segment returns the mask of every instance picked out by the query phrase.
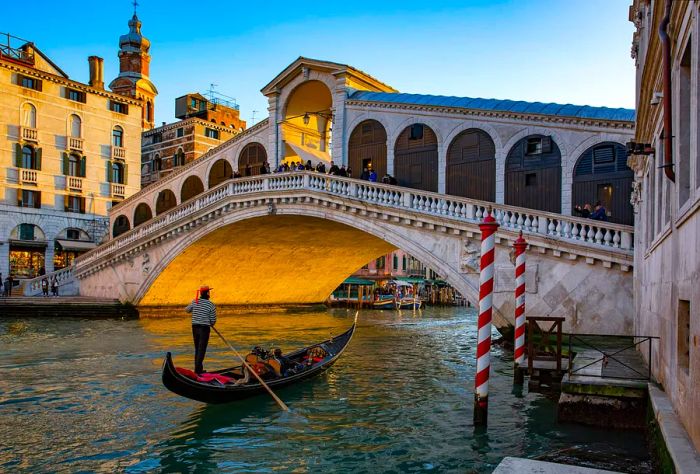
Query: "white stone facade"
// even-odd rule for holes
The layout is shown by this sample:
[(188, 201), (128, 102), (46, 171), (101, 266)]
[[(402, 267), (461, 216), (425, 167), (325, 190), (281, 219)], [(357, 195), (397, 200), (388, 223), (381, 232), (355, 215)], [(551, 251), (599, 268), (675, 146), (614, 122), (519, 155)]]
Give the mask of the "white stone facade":
[(669, 32), (673, 46), (671, 50), (672, 164), (673, 181), (665, 175), (664, 132), (664, 105), (657, 95), (664, 92), (661, 83), (663, 66), (659, 27), (665, 14), (663, 1), (649, 2), (634, 0), (629, 16), (637, 28), (631, 51), (637, 65), (637, 94), (638, 114), (636, 142), (651, 145), (652, 153), (631, 156), (629, 163), (636, 173), (636, 188), (633, 198), (637, 211), (635, 223), (636, 234), (634, 283), (635, 303), (635, 333), (641, 336), (654, 336), (659, 338), (654, 344), (650, 363), (654, 376), (664, 388), (696, 448), (700, 450), (700, 110), (700, 1), (672, 2)]

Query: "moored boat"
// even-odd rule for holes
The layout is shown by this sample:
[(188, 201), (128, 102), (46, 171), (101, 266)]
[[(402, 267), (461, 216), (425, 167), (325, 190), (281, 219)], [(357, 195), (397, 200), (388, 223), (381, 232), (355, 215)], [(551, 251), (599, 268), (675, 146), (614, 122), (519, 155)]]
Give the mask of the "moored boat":
[(405, 297), (400, 299), (400, 300), (396, 302), (396, 309), (419, 309), (422, 307), (423, 301), (418, 298), (409, 297)]
[[(178, 395), (205, 403), (217, 404), (226, 403), (251, 397), (266, 392), (264, 386), (251, 376), (249, 383), (239, 384), (234, 383), (244, 375), (241, 365), (206, 373), (206, 377), (198, 376), (189, 370), (177, 367), (173, 364), (172, 355), (168, 352), (163, 363), (162, 374), (162, 381), (166, 388)], [(296, 364), (297, 370), (279, 377), (266, 379), (265, 383), (273, 389), (293, 384), (323, 373), (335, 363), (349, 343), (354, 333), (356, 326), (356, 321), (350, 329), (335, 337), (319, 343), (293, 351), (285, 356), (291, 363)], [(323, 357), (315, 357), (312, 362), (307, 362), (309, 354), (323, 355)]]

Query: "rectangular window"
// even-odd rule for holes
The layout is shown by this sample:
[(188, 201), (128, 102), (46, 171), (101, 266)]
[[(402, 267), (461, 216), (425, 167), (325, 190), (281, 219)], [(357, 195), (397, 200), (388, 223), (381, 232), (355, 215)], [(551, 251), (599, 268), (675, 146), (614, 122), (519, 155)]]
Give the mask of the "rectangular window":
[(394, 254), (393, 257), (393, 268), (394, 270), (398, 270), (398, 255)]
[(39, 79), (22, 75), (18, 75), (18, 84), (22, 87), (39, 91), (43, 90), (42, 89), (42, 81)]
[(23, 223), (25, 224), (20, 224), (19, 229), (19, 239), (22, 240), (33, 241), (35, 237), (34, 231), (35, 227), (33, 224), (29, 224)]
[(384, 269), (385, 267), (385, 256), (383, 256), (381, 257), (376, 259), (376, 265), (375, 265), (377, 269)]
[(110, 99), (109, 106), (110, 110), (122, 114), (128, 114), (128, 106), (129, 105), (111, 100)]
[(178, 128), (176, 133), (176, 137), (183, 137), (184, 135), (184, 130), (181, 126), (181, 128)]
[[(21, 190), (21, 192), (18, 191), (18, 207), (34, 208), (41, 209), (41, 195), (40, 191), (25, 190)], [(25, 240), (33, 240), (33, 236), (32, 239), (22, 239)], [(31, 227), (33, 232), (33, 224)]]
[(678, 344), (678, 366), (687, 373), (689, 369), (689, 365), (690, 357), (689, 353), (690, 347), (690, 301), (679, 299), (678, 304), (677, 338)]
[(85, 92), (80, 91), (73, 89), (66, 89), (66, 98), (73, 101), (84, 103), (86, 103), (86, 96)]
[(423, 139), (424, 129), (424, 128), (422, 124), (413, 124), (410, 129), (410, 134), (409, 139), (412, 140), (419, 140)]
[(525, 176), (525, 185), (526, 187), (535, 186), (537, 185), (537, 174), (535, 173), (527, 173)]
[(76, 229), (68, 229), (67, 232), (67, 238), (71, 240), (79, 240), (80, 238), (80, 231)]
[(85, 213), (85, 198), (78, 196), (74, 196), (70, 195), (66, 197), (66, 203), (65, 210), (68, 212)]
[(535, 155), (542, 154), (542, 138), (528, 138), (526, 144), (526, 148), (525, 155)]
[(216, 130), (209, 128), (205, 128), (205, 136), (209, 138), (218, 139), (219, 139), (219, 132)]
[(677, 124), (676, 133), (678, 141), (678, 147), (674, 159), (676, 167), (678, 190), (678, 205), (680, 209), (688, 200), (690, 196), (690, 176), (691, 148), (691, 114), (692, 108), (691, 101), (692, 77), (691, 73), (692, 59), (692, 38), (689, 38), (686, 48), (681, 60), (679, 75), (679, 119)]
[(613, 146), (603, 146), (594, 149), (593, 154), (593, 161), (595, 165), (610, 163), (614, 162), (615, 158)]

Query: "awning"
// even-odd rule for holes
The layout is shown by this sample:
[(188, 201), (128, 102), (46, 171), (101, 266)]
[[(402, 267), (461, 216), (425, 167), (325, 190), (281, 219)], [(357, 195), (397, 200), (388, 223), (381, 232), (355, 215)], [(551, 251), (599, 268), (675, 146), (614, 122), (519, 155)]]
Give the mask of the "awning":
[(31, 240), (33, 241), (24, 240), (10, 239), (9, 242), (11, 246), (22, 247), (45, 248), (47, 245), (47, 241), (39, 240)]
[(424, 278), (420, 277), (396, 277), (395, 280), (397, 280), (410, 283), (422, 284), (425, 280)]
[(356, 277), (349, 277), (342, 283), (345, 284), (360, 285), (371, 286), (375, 284), (375, 282), (373, 281), (360, 278)]
[(65, 240), (56, 239), (56, 243), (65, 251), (76, 251), (81, 252), (89, 250), (95, 248), (96, 246), (95, 242), (89, 241)]

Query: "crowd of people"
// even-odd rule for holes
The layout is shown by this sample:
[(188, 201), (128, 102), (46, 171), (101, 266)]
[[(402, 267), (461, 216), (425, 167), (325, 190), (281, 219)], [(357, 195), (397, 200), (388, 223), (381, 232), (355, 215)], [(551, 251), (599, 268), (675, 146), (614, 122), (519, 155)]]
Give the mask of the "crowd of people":
[[(273, 173), (280, 173), (298, 171), (313, 171), (334, 176), (346, 177), (353, 178), (353, 171), (350, 166), (338, 165), (331, 161), (328, 166), (321, 160), (314, 166), (310, 159), (305, 162), (292, 160), (288, 162), (283, 162), (272, 171), (268, 162), (266, 161), (261, 165), (258, 174), (262, 175)], [(364, 180), (371, 182), (378, 182), (378, 177), (377, 172), (370, 167), (365, 167), (358, 178)], [(238, 170), (233, 172), (232, 178), (248, 177), (253, 176), (253, 169), (249, 163), (243, 169), (242, 173)], [(397, 184), (397, 180), (393, 176), (386, 174), (380, 181), (385, 184)]]
[[(41, 280), (42, 296), (46, 297), (51, 296), (57, 297), (59, 296), (58, 292), (59, 286), (56, 275), (52, 275), (50, 279), (46, 276), (46, 272), (44, 266), (38, 272), (40, 277), (44, 277)], [(4, 297), (12, 297), (12, 290), (16, 280), (11, 272), (3, 281), (2, 273), (0, 271), (0, 295)]]
[(608, 221), (607, 211), (600, 201), (598, 201), (595, 206), (595, 208), (592, 207), (590, 203), (586, 203), (582, 208), (580, 205), (575, 206), (574, 211), (576, 214), (584, 218), (589, 218), (595, 220), (604, 221)]

